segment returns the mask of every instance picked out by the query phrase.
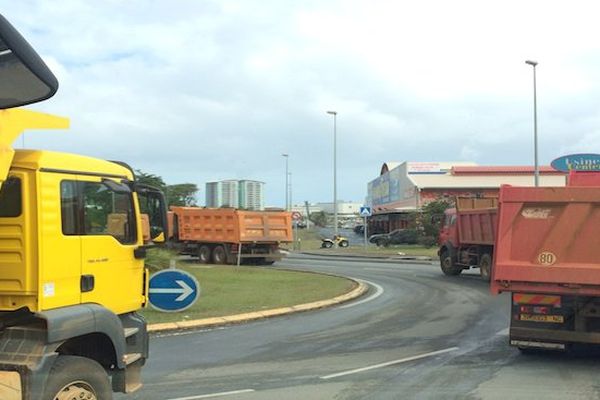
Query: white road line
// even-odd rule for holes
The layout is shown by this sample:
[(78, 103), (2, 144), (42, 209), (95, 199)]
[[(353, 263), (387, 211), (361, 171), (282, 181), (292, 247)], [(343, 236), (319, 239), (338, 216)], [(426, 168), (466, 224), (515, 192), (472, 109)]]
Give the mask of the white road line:
[(499, 331), (494, 335), (499, 336), (506, 336), (509, 332), (509, 328), (505, 328), (505, 329)]
[(222, 392), (209, 394), (193, 396), (183, 397), (168, 399), (169, 400), (194, 400), (205, 399), (209, 398), (226, 396), (231, 395), (247, 393), (253, 392), (256, 390), (252, 389), (245, 389), (241, 390), (231, 391), (226, 392)]
[(375, 287), (376, 290), (374, 294), (362, 300), (352, 303), (338, 307), (336, 308), (339, 309), (343, 309), (353, 307), (373, 300), (377, 298), (383, 294), (384, 293), (384, 289), (379, 285), (373, 282), (365, 280), (354, 278), (350, 278), (364, 283), (365, 283), (374, 287)]
[(429, 357), (450, 352), (460, 349), (457, 347), (452, 347), (445, 349), (431, 352), (409, 357), (378, 364), (356, 369), (341, 372), (320, 377), (320, 379), (326, 380), (334, 378), (358, 373), (380, 368), (388, 366), (407, 362)]

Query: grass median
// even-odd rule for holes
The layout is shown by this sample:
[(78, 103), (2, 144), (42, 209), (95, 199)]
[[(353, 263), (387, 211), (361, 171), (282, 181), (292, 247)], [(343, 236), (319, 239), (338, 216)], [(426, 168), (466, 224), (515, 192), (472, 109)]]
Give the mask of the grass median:
[(183, 312), (173, 313), (158, 312), (149, 307), (141, 312), (150, 323), (182, 321), (229, 315), (296, 305), (327, 299), (346, 293), (354, 288), (355, 283), (347, 279), (319, 274), (280, 270), (271, 268), (202, 265), (185, 262), (179, 262), (177, 267), (193, 274), (197, 279), (201, 288), (201, 293), (196, 303), (191, 307)]

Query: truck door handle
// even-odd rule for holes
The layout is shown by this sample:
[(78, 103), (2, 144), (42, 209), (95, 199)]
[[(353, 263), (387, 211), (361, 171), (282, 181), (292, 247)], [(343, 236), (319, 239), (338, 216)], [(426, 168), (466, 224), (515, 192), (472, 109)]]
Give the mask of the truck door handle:
[(81, 277), (80, 284), (80, 288), (82, 293), (91, 291), (94, 289), (95, 279), (93, 275), (82, 275)]

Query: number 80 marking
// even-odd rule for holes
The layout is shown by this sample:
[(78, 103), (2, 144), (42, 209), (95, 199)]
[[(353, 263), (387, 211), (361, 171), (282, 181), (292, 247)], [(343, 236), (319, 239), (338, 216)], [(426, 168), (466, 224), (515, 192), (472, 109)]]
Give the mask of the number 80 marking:
[(551, 252), (543, 252), (538, 255), (538, 262), (543, 265), (553, 265), (556, 261), (556, 256)]

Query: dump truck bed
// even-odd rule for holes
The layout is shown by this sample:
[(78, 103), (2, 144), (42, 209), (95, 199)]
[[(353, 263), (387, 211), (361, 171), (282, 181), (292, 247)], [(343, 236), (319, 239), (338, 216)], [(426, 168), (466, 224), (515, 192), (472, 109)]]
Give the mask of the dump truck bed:
[(494, 246), (495, 234), (497, 227), (497, 198), (457, 198), (457, 225), (460, 245), (465, 245), (474, 244)]
[(500, 191), (500, 205), (498, 233), (491, 287), (492, 292), (515, 291), (596, 296), (600, 295), (600, 236), (598, 232), (600, 225), (600, 187), (527, 188), (503, 186)]
[(274, 243), (291, 242), (293, 238), (291, 219), (291, 213), (287, 212), (255, 211), (245, 211), (227, 208), (172, 207), (171, 209), (176, 217), (177, 225), (176, 230), (178, 240), (183, 241), (237, 243)]

